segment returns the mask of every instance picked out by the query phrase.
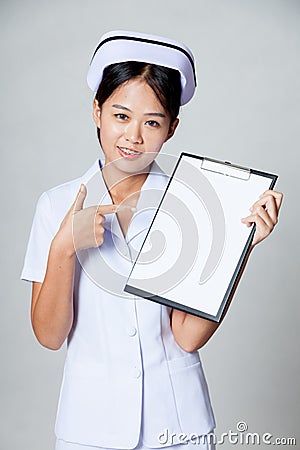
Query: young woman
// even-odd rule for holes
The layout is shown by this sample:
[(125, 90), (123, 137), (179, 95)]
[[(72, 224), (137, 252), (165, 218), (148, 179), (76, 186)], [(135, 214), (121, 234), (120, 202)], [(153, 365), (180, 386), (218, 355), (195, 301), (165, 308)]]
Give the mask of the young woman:
[[(82, 177), (47, 191), (39, 198), (21, 278), (32, 281), (32, 299), (31, 320), (36, 337), (43, 346), (58, 350), (67, 338), (68, 348), (56, 422), (57, 450), (88, 450), (100, 448), (130, 449), (175, 446), (177, 450), (195, 445), (183, 443), (194, 435), (201, 436), (213, 431), (215, 423), (205, 379), (197, 350), (209, 340), (218, 325), (204, 319), (127, 294), (123, 289), (134, 259), (132, 249), (141, 245), (168, 180), (154, 160), (165, 142), (172, 137), (178, 125), (179, 107), (191, 100), (196, 84), (193, 55), (183, 44), (165, 38), (137, 33), (113, 32), (103, 36), (93, 56), (88, 73), (88, 83), (95, 93), (93, 115), (104, 158), (96, 161)], [(246, 225), (257, 224), (252, 248), (269, 234), (277, 222), (282, 194), (267, 190), (252, 207), (251, 215), (243, 219)], [(208, 449), (214, 448), (213, 444), (198, 441), (198, 447)]]

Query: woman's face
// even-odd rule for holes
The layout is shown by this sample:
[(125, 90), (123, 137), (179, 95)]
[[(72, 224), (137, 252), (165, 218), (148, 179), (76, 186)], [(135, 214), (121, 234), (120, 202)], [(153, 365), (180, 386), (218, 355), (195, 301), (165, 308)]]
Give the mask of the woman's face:
[(102, 148), (105, 155), (105, 164), (113, 163), (115, 169), (128, 173), (136, 173), (143, 170), (149, 166), (159, 152), (163, 144), (173, 135), (178, 123), (178, 118), (171, 125), (169, 115), (164, 109), (151, 88), (143, 79), (133, 79), (124, 83), (116, 89), (113, 93), (104, 103), (100, 109), (96, 100), (94, 103), (94, 119), (97, 126), (100, 130), (100, 136)]

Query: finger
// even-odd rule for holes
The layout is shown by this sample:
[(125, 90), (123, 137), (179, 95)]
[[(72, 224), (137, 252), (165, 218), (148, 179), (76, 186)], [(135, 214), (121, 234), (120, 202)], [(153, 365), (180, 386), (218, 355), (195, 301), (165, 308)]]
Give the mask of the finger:
[(118, 206), (117, 212), (122, 211), (128, 211), (128, 210), (132, 212), (136, 212), (137, 210), (137, 208), (124, 203), (120, 204)]
[[(267, 216), (262, 211), (266, 211), (272, 221), (273, 225), (277, 224), (278, 218), (278, 211), (276, 202), (273, 196), (269, 195), (265, 195), (267, 196), (263, 197), (255, 203), (254, 204), (250, 209), (253, 215), (255, 213), (263, 214), (262, 218)], [(268, 223), (268, 218), (267, 221)]]
[(96, 213), (103, 215), (105, 214), (109, 214), (116, 213), (118, 208), (118, 205), (114, 204), (109, 204), (107, 205), (101, 205), (97, 206)]
[(241, 219), (241, 222), (247, 224), (249, 226), (251, 226), (254, 222), (255, 224), (260, 217), (263, 220), (257, 213), (254, 213), (246, 217)]
[(267, 195), (272, 195), (274, 198), (277, 206), (277, 210), (278, 212), (280, 208), (282, 203), (283, 198), (283, 194), (280, 192), (275, 191), (271, 190), (268, 190), (264, 192), (258, 197), (261, 198)]
[(273, 218), (269, 212), (262, 206), (257, 207), (253, 212), (253, 215), (259, 216), (265, 223), (269, 228), (273, 229), (275, 225), (277, 222), (277, 213), (275, 204), (272, 206), (274, 207), (275, 215), (275, 219), (273, 219)]
[(73, 204), (73, 211), (75, 212), (79, 211), (83, 209), (84, 200), (85, 200), (87, 194), (87, 190), (85, 185), (83, 184), (82, 183), (78, 192), (75, 200)]
[(241, 219), (241, 222), (245, 224), (249, 227), (255, 222), (255, 218), (252, 214), (248, 216)]
[(129, 210), (133, 212), (137, 211), (136, 210), (136, 208), (129, 206), (131, 205), (122, 204), (116, 205), (118, 204), (112, 204), (108, 205), (99, 205), (97, 208), (97, 213), (104, 214), (108, 214), (115, 213), (121, 211)]
[(256, 226), (255, 233), (253, 238), (252, 245), (255, 245), (260, 242), (268, 236), (271, 232), (273, 228), (268, 227), (264, 221), (260, 216), (257, 216), (257, 218), (255, 222)]
[(249, 228), (254, 222), (256, 225), (256, 229), (258, 229), (258, 226), (261, 230), (263, 229), (269, 232), (271, 232), (274, 227), (274, 224), (271, 222), (267, 223), (262, 216), (257, 213), (253, 214), (241, 219), (241, 222), (246, 224)]

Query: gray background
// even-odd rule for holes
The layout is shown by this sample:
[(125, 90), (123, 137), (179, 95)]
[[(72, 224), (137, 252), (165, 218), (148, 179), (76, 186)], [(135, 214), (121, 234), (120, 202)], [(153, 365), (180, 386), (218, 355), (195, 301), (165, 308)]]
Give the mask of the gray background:
[[(174, 0), (145, 2), (136, 0), (102, 2), (98, 0), (74, 1), (30, 1), (2, 0), (0, 4), (1, 62), (1, 187), (2, 194), (1, 247), (1, 394), (0, 449), (50, 450), (54, 448), (54, 421), (65, 352), (65, 347), (56, 353), (42, 348), (34, 338), (30, 323), (30, 285), (19, 280), (23, 259), (36, 201), (41, 192), (55, 185), (78, 176), (98, 157), (99, 150), (91, 114), (92, 97), (85, 80), (90, 58), (100, 36), (109, 29), (129, 29), (166, 35), (185, 42), (194, 52), (197, 63), (198, 87), (195, 99), (181, 111), (181, 126), (165, 151), (177, 155), (182, 151), (189, 151), (280, 174), (277, 189), (286, 193), (279, 224), (272, 235), (255, 249), (227, 317), (213, 338), (201, 351), (218, 425), (217, 433), (235, 431), (237, 421), (246, 420), (250, 432), (268, 432), (277, 437), (297, 437), (299, 446), (299, 374), (299, 308), (296, 293), (296, 275), (299, 268), (298, 203), (300, 88), (299, 54), (300, 50), (300, 2), (296, 0), (192, 0), (185, 2)], [(226, 443), (219, 448), (243, 448)]]

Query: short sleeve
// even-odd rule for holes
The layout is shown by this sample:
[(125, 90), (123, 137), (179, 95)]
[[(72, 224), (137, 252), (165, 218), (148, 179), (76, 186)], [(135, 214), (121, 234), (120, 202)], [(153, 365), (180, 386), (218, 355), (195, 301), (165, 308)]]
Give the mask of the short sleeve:
[(53, 217), (50, 199), (46, 191), (40, 197), (37, 203), (36, 209), (28, 242), (24, 263), (21, 275), (21, 280), (43, 282), (45, 276), (50, 246), (53, 238), (56, 233), (56, 227), (53, 226)]

